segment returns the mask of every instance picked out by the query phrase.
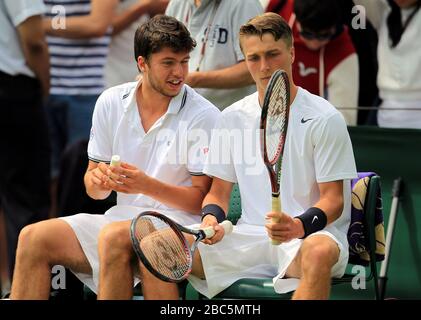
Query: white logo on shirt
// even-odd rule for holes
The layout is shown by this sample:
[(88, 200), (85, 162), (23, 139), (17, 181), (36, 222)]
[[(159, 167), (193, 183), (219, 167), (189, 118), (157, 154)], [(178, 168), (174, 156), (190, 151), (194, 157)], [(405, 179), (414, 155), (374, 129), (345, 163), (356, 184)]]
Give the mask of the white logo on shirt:
[(305, 77), (311, 74), (315, 74), (317, 73), (317, 69), (316, 68), (312, 68), (310, 67), (306, 69), (306, 68), (303, 62), (300, 62), (298, 63), (299, 67), (299, 73), (301, 77)]

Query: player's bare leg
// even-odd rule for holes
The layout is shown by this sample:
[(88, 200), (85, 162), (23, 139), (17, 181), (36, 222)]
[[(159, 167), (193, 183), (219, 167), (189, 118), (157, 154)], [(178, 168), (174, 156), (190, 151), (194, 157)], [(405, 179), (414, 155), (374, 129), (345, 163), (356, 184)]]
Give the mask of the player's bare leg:
[(309, 299), (313, 300), (322, 299), (328, 299), (329, 297), (331, 282), (331, 270), (334, 264), (338, 261), (339, 255), (339, 249), (337, 245), (330, 237), (323, 235), (315, 235), (304, 240), (304, 241), (296, 257), (287, 270), (286, 276), (291, 277), (301, 278), (299, 286), (293, 295), (293, 299)]
[(51, 219), (26, 226), (21, 232), (19, 236), (11, 294), (11, 299), (49, 299), (51, 279), (51, 268), (55, 265), (62, 265), (71, 269), (77, 272), (87, 273), (91, 273), (91, 268), (72, 228), (65, 221), (58, 219)]
[[(177, 284), (166, 282), (159, 279), (149, 272), (147, 268), (145, 267), (139, 262), (140, 267), (141, 271), (142, 281), (142, 286), (145, 299), (150, 300), (179, 300), (179, 293)], [(202, 263), (200, 255), (199, 250), (196, 250), (193, 257), (193, 261), (192, 274), (203, 279), (204, 279), (204, 275)], [(190, 235), (185, 234), (186, 239), (188, 240), (190, 245), (195, 241), (194, 237)]]
[(100, 263), (99, 288), (98, 299), (131, 299), (133, 295), (133, 280), (134, 274), (133, 261), (135, 261), (135, 257), (130, 238), (130, 228), (131, 220), (116, 222), (107, 225), (101, 230), (98, 241), (98, 248)]

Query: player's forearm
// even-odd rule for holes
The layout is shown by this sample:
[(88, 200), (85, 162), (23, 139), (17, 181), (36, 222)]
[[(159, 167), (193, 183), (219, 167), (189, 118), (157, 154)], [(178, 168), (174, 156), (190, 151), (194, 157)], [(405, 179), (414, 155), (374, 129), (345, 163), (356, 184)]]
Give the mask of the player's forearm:
[(202, 206), (203, 207), (209, 204), (215, 204), (219, 206), (223, 209), (226, 214), (228, 214), (229, 206), (230, 199), (233, 186), (233, 183), (214, 177), (212, 183), (211, 190), (207, 194), (204, 200)]
[(193, 186), (187, 187), (171, 185), (150, 177), (148, 177), (146, 183), (147, 187), (143, 193), (148, 196), (170, 207), (189, 212), (193, 214), (200, 214), (203, 200), (207, 192), (201, 188)]
[(343, 200), (343, 196), (336, 196), (338, 195), (332, 196), (327, 195), (325, 196), (320, 198), (320, 200), (313, 206), (322, 210), (326, 214), (327, 220), (327, 224), (329, 224), (333, 222), (338, 219), (341, 215), (343, 210), (344, 201)]
[(229, 206), (229, 197), (230, 196), (226, 197), (209, 192), (206, 196), (204, 200), (202, 205), (203, 207), (209, 204), (215, 204), (222, 208), (226, 214), (228, 214)]
[(111, 190), (104, 190), (98, 185), (94, 183), (93, 182), (92, 176), (93, 172), (89, 171), (87, 172), (86, 172), (84, 177), (84, 181), (86, 192), (88, 196), (95, 200), (101, 200), (105, 199), (111, 194)]
[(216, 70), (206, 71), (192, 72), (187, 79), (187, 83), (193, 87), (198, 88), (204, 88), (227, 89), (238, 88), (254, 84), (254, 82), (250, 74), (244, 61), (242, 61), (230, 67), (222, 69)]

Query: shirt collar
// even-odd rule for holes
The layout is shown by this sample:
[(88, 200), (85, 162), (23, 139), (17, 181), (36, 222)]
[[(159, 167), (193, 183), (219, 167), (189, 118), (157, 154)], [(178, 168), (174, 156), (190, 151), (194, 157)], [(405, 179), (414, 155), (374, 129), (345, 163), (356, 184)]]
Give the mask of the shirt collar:
[(167, 113), (170, 114), (177, 114), (182, 110), (186, 103), (187, 97), (187, 88), (184, 84), (178, 95), (172, 98), (169, 105)]
[[(187, 97), (187, 86), (183, 85), (182, 89), (180, 90), (179, 94), (171, 99), (166, 113), (171, 114), (178, 114), (182, 110), (186, 103)], [(125, 93), (122, 98), (127, 101), (124, 105), (124, 109), (125, 113), (131, 107), (137, 106), (136, 97), (136, 93), (138, 89), (142, 82), (141, 78), (136, 84), (136, 86), (131, 87), (130, 91)]]

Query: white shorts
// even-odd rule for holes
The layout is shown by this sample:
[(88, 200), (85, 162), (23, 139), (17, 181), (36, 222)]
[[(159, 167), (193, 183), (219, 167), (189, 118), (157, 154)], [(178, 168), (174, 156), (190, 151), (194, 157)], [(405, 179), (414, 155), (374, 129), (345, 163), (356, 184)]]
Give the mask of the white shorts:
[[(83, 213), (60, 218), (68, 223), (72, 228), (92, 269), (92, 274), (78, 273), (72, 271), (78, 278), (94, 292), (98, 293), (99, 271), (98, 238), (101, 229), (110, 223), (115, 222), (131, 220), (143, 211), (148, 211), (148, 209), (126, 205), (118, 205), (111, 208), (103, 215), (87, 214)], [(192, 224), (200, 221), (200, 216), (193, 216), (181, 212), (176, 211), (172, 212), (160, 212), (181, 224)], [(134, 286), (141, 280), (138, 278), (134, 278)]]
[[(233, 232), (229, 235), (225, 236), (222, 241), (213, 245), (208, 245), (200, 243), (198, 249), (200, 252), (206, 280), (203, 280), (193, 275), (189, 276), (188, 280), (196, 290), (208, 298), (212, 298), (238, 280), (245, 278), (273, 278), (274, 287), (279, 288), (281, 293), (282, 281), (288, 267), (295, 257), (303, 241), (299, 239), (295, 239), (289, 242), (276, 246), (272, 245), (263, 226), (253, 226), (244, 224), (235, 226)], [(340, 255), (338, 260), (332, 269), (332, 277), (342, 277), (348, 262), (348, 244), (346, 239), (346, 235), (341, 234), (335, 227), (329, 226), (323, 230), (315, 233), (310, 236), (321, 234), (329, 236), (337, 243), (340, 250)], [(294, 290), (296, 286), (290, 289)]]

